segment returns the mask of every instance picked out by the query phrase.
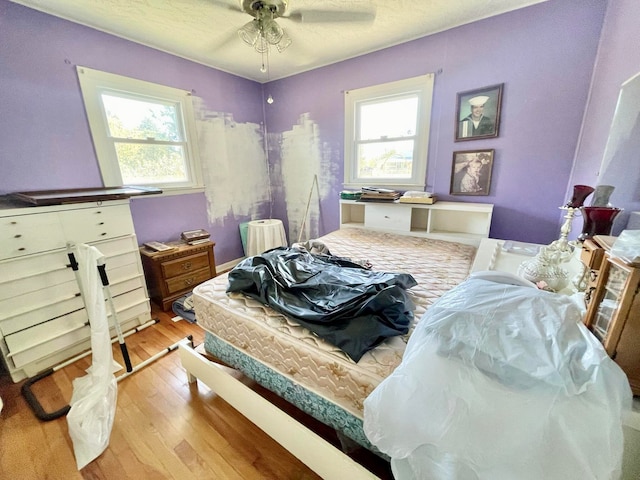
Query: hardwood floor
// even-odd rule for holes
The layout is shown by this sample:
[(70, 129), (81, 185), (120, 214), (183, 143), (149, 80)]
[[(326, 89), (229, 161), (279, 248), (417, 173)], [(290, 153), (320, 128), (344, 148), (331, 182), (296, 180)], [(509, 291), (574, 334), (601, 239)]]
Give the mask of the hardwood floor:
[[(4, 402), (4, 408), (0, 414), (0, 477), (10, 479), (137, 479), (282, 479), (311, 480), (319, 477), (200, 382), (189, 384), (176, 352), (171, 352), (119, 382), (116, 415), (107, 451), (78, 472), (65, 416), (45, 423), (36, 418), (20, 392), (21, 383), (13, 384), (7, 375), (0, 376), (0, 396)], [(160, 322), (125, 339), (133, 366), (191, 334), (196, 345), (204, 341), (204, 331), (197, 326), (184, 321), (172, 322), (172, 315), (160, 311), (154, 306), (152, 314)], [(90, 362), (90, 355), (35, 383), (32, 389), (46, 411), (51, 412), (69, 403), (73, 389), (72, 380), (83, 375)], [(333, 432), (245, 378), (246, 383), (335, 444), (339, 443)], [(351, 455), (383, 479), (392, 479), (388, 464), (362, 449)], [(115, 360), (122, 363), (120, 350), (116, 342), (113, 349)]]

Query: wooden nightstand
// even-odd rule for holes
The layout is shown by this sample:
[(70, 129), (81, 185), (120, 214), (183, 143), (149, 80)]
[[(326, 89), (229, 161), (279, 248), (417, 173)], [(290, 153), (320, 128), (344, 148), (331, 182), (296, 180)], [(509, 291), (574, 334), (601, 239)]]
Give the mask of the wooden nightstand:
[(170, 242), (166, 244), (177, 248), (164, 252), (156, 252), (144, 247), (140, 247), (140, 252), (150, 298), (165, 311), (171, 310), (173, 301), (189, 292), (197, 285), (216, 276), (214, 249), (215, 243), (210, 241), (205, 243), (190, 245), (184, 242)]

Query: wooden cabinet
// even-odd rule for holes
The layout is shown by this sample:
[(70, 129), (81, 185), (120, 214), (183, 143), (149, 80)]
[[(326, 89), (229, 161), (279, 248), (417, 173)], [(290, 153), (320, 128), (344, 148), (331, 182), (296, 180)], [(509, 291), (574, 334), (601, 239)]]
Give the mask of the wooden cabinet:
[(106, 256), (105, 263), (117, 316), (123, 331), (143, 324), (150, 320), (150, 307), (128, 200), (122, 200), (37, 207), (17, 204), (3, 197), (0, 201), (0, 349), (4, 365), (14, 382), (30, 377), (90, 348), (90, 329), (80, 290), (67, 255), (67, 242), (92, 244)]
[[(600, 250), (600, 253), (584, 253), (582, 259), (589, 270), (588, 290), (585, 294), (587, 309), (585, 324), (602, 343), (606, 351), (627, 374), (634, 395), (640, 395), (640, 323), (640, 264), (629, 264), (616, 257), (611, 256), (609, 252), (615, 237), (596, 236), (586, 248), (595, 251)], [(601, 262), (596, 260), (601, 256)]]
[(193, 245), (182, 242), (171, 242), (167, 244), (176, 248), (163, 252), (154, 252), (145, 247), (140, 248), (140, 252), (150, 295), (153, 301), (166, 311), (171, 310), (172, 302), (190, 291), (197, 285), (216, 276), (214, 250), (215, 242), (209, 242)]
[(352, 200), (340, 200), (340, 228), (358, 227), (390, 232), (459, 242), (478, 246), (482, 238), (488, 237), (490, 228), (493, 209), (493, 205), (489, 204), (458, 202), (439, 202), (430, 205), (424, 204), (360, 202)]

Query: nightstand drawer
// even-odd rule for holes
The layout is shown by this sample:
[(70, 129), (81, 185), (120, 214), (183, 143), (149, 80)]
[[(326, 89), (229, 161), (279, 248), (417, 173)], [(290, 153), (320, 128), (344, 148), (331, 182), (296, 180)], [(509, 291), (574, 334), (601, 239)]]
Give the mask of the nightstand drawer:
[(212, 278), (210, 270), (207, 265), (207, 267), (182, 276), (166, 280), (167, 289), (169, 294), (171, 294), (185, 290), (191, 290), (197, 285), (211, 278)]
[(163, 262), (161, 266), (164, 278), (167, 280), (198, 270), (209, 267), (209, 259), (208, 252), (204, 251), (197, 254), (184, 257), (167, 262)]

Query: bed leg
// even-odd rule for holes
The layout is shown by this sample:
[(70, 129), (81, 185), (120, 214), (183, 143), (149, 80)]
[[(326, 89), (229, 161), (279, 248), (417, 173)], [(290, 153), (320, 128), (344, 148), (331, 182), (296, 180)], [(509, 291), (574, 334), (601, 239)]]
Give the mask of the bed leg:
[(341, 432), (337, 430), (335, 430), (341, 446), (341, 450), (345, 453), (351, 453), (363, 447), (356, 442), (352, 439)]
[[(180, 342), (179, 341), (178, 348), (181, 349), (186, 349), (195, 350), (193, 341), (191, 336), (191, 338), (187, 338)], [(187, 379), (189, 384), (193, 384), (197, 382), (197, 377), (191, 373), (189, 369), (185, 367), (183, 362), (183, 367), (185, 370), (187, 375)]]

